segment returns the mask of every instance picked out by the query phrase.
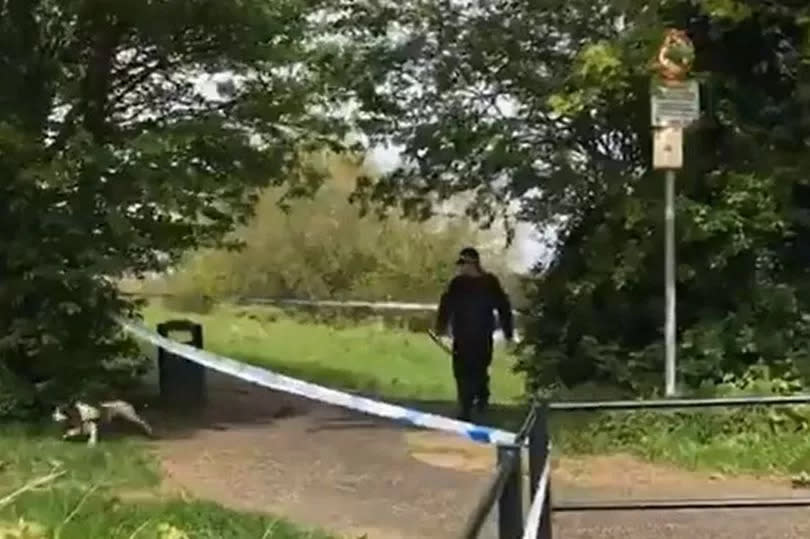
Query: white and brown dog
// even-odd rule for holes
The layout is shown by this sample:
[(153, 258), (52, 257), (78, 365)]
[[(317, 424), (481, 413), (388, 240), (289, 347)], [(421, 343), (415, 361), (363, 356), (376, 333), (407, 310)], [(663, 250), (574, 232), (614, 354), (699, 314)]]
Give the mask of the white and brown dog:
[(152, 430), (148, 423), (139, 416), (132, 405), (122, 400), (100, 402), (96, 407), (80, 401), (76, 401), (67, 406), (56, 408), (51, 416), (54, 421), (60, 423), (66, 423), (67, 429), (61, 438), (66, 439), (80, 435), (88, 435), (88, 446), (96, 445), (98, 437), (98, 423), (110, 423), (113, 419), (120, 418), (138, 425), (147, 435), (152, 436)]

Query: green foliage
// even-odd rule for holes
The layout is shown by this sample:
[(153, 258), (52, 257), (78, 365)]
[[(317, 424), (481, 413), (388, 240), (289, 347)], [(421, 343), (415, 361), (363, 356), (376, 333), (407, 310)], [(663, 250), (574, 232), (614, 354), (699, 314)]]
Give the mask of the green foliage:
[[(73, 491), (54, 491), (23, 496), (12, 510), (5, 511), (11, 515), (15, 512), (30, 515), (29, 519), (9, 525), (7, 530), (0, 521), (0, 536), (4, 539), (43, 539), (54, 537), (55, 530), (61, 529), (60, 537), (64, 539), (82, 539), (90, 537), (127, 537), (134, 536), (155, 539), (214, 539), (222, 537), (230, 537), (236, 539), (249, 539), (265, 537), (269, 539), (330, 539), (326, 533), (298, 528), (282, 520), (264, 516), (238, 513), (227, 510), (214, 504), (201, 501), (170, 500), (162, 503), (124, 503), (113, 496), (96, 493), (81, 501), (86, 491), (77, 490)], [(62, 526), (70, 511), (81, 504), (79, 512)]]
[[(0, 362), (28, 381), (57, 380), (65, 395), (89, 380), (106, 378), (103, 361), (132, 355), (133, 348), (123, 340), (109, 314), (130, 312), (132, 306), (120, 300), (112, 280), (124, 274), (161, 270), (190, 248), (213, 245), (250, 215), (258, 188), (290, 180), (292, 194), (311, 190), (318, 180), (299, 161), (300, 150), (335, 146), (345, 135), (341, 123), (323, 114), (333, 86), (324, 85), (320, 74), (322, 50), (312, 45), (322, 31), (312, 16), (321, 3), (292, 0), (283, 2), (190, 0), (133, 4), (118, 2), (37, 0), (28, 2), (0, 2), (0, 64), (5, 78), (0, 93), (0, 324)], [(215, 91), (203, 92), (198, 82), (215, 73), (228, 77)]]
[[(810, 407), (805, 406), (697, 409), (685, 411), (642, 411), (590, 414), (580, 413), (558, 418), (553, 428), (557, 446), (564, 453), (605, 454), (627, 452), (655, 461), (667, 462), (691, 468), (729, 473), (794, 474), (810, 470), (810, 446), (807, 435), (810, 424)], [(802, 384), (795, 377), (779, 378), (772, 375), (769, 368), (760, 365), (750, 368), (741, 376), (728, 376), (719, 384), (704, 383), (699, 392), (700, 396), (711, 396), (782, 395), (802, 390)], [(583, 386), (574, 393), (562, 392), (560, 397), (571, 398), (580, 395), (587, 389), (590, 397), (599, 389)]]
[[(0, 427), (0, 499), (0, 539), (68, 539), (142, 537), (153, 539), (214, 538), (225, 537), (251, 539), (262, 537), (270, 539), (328, 538), (327, 534), (298, 528), (283, 520), (264, 515), (238, 513), (204, 501), (172, 498), (161, 486), (156, 464), (143, 446), (111, 438), (90, 451), (84, 444), (64, 443), (49, 430), (29, 425), (24, 428), (18, 425)], [(22, 489), (50, 476), (53, 480), (34, 488)]]
[[(808, 341), (806, 275), (796, 263), (806, 237), (804, 226), (795, 219), (795, 207), (802, 204), (790, 187), (803, 181), (805, 166), (794, 145), (776, 125), (787, 125), (798, 136), (790, 93), (791, 78), (752, 76), (745, 66), (761, 62), (763, 50), (767, 51), (766, 71), (801, 69), (800, 59), (779, 57), (763, 37), (769, 31), (801, 40), (794, 21), (761, 8), (769, 26), (751, 28), (743, 19), (716, 5), (703, 17), (681, 5), (663, 10), (658, 21), (680, 20), (698, 46), (697, 65), (703, 69), (705, 113), (704, 128), (689, 134), (686, 151), (687, 167), (680, 176), (677, 206), (679, 363), (683, 384), (696, 390), (701, 384), (720, 381), (728, 374), (741, 375), (750, 365), (763, 363), (781, 375), (806, 369)], [(654, 174), (632, 175), (631, 168), (649, 168), (648, 155), (634, 144), (611, 157), (619, 173), (605, 176), (603, 194), (595, 203), (576, 210), (559, 247), (559, 256), (550, 268), (537, 268), (545, 272), (532, 297), (542, 318), (533, 327), (535, 352), (525, 357), (524, 366), (540, 385), (559, 381), (572, 385), (591, 378), (615, 382), (644, 394), (659, 384), (663, 356), (660, 338), (663, 314), (661, 271), (663, 259), (661, 188)], [(629, 133), (646, 118), (640, 98), (629, 119), (611, 118), (605, 127)], [(628, 32), (614, 38), (615, 43), (629, 43), (628, 34), (642, 40), (647, 30), (629, 20)], [(624, 97), (607, 95), (601, 106), (606, 114), (624, 108)], [(715, 52), (734, 48), (735, 65), (724, 63)], [(606, 173), (591, 151), (592, 160), (587, 170), (596, 176)]]
[[(807, 220), (808, 125), (809, 7), (802, 5), (790, 10), (773, 3), (730, 0), (624, 1), (546, 0), (540, 9), (535, 1), (520, 0), (473, 10), (447, 3), (421, 2), (364, 5), (353, 14), (373, 34), (357, 42), (340, 66), (358, 74), (354, 91), (367, 110), (366, 130), (401, 142), (408, 164), (364, 193), (371, 199), (421, 209), (452, 193), (474, 190), (470, 213), (484, 218), (505, 211), (506, 202), (520, 199), (524, 217), (542, 228), (558, 226), (556, 257), (550, 267), (537, 267), (528, 297), (535, 319), (526, 327), (525, 355), (519, 368), (529, 374), (535, 387), (596, 381), (647, 394), (659, 385), (663, 368), (663, 183), (660, 173), (651, 170), (649, 96), (653, 60), (668, 27), (684, 29), (695, 45), (694, 72), (702, 87), (703, 119), (686, 134), (685, 169), (679, 174), (677, 200), (679, 365), (685, 386), (694, 390), (706, 381), (720, 383), (726, 374), (742, 375), (749, 366), (762, 363), (782, 374), (807, 370), (808, 328)], [(399, 39), (373, 39), (395, 29)], [(421, 90), (410, 91), (416, 78)], [(386, 85), (371, 84), (384, 77)]]
[(21, 379), (8, 369), (4, 364), (0, 363), (0, 420), (17, 419), (21, 419), (25, 412), (33, 409), (35, 405), (35, 391), (31, 384)]
[(460, 248), (468, 244), (481, 245), (487, 266), (503, 275), (507, 269), (501, 252), (495, 247), (487, 248), (492, 236), (476, 230), (467, 219), (438, 218), (419, 223), (393, 216), (381, 219), (374, 215), (363, 215), (349, 200), (359, 177), (372, 175), (348, 158), (327, 156), (320, 167), (327, 169), (329, 179), (314, 197), (292, 201), (285, 210), (279, 204), (282, 193), (278, 188), (271, 188), (261, 194), (252, 220), (234, 234), (233, 239), (243, 244), (240, 250), (211, 249), (189, 254), (177, 270), (157, 285), (160, 290), (178, 295), (168, 305), (188, 310), (207, 312), (211, 305), (203, 297), (220, 298), (255, 297), (351, 298), (367, 300), (436, 301), (454, 271), (455, 256)]
[(754, 14), (754, 10), (745, 2), (738, 0), (701, 0), (700, 4), (704, 11), (713, 17), (719, 19), (726, 18), (736, 22), (740, 22), (750, 17)]

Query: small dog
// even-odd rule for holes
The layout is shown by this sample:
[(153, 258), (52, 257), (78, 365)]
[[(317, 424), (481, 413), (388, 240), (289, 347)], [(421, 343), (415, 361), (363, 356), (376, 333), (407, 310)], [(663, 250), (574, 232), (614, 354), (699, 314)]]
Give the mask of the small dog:
[(55, 408), (51, 418), (58, 423), (66, 423), (68, 427), (61, 439), (68, 439), (83, 434), (88, 436), (88, 446), (95, 446), (98, 438), (98, 423), (109, 423), (117, 417), (138, 425), (150, 438), (153, 433), (152, 428), (137, 413), (132, 405), (122, 400), (100, 402), (96, 407), (80, 401), (76, 401), (67, 406)]

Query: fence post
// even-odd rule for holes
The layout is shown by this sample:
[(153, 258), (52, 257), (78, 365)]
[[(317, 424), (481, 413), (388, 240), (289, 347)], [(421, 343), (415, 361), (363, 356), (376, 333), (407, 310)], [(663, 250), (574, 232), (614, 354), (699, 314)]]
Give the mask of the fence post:
[[(534, 405), (536, 409), (536, 419), (529, 433), (529, 459), (530, 491), (532, 501), (537, 493), (538, 485), (546, 463), (550, 458), (549, 450), (550, 444), (549, 427), (548, 423), (549, 417), (548, 401), (542, 400)], [(552, 539), (551, 512), (551, 482), (549, 473), (548, 482), (539, 525), (536, 535), (537, 539)]]
[(521, 447), (517, 445), (497, 445), (497, 460), (499, 466), (511, 462), (511, 470), (507, 477), (505, 484), (498, 502), (498, 519), (499, 539), (521, 539), (523, 534), (523, 511), (522, 486)]

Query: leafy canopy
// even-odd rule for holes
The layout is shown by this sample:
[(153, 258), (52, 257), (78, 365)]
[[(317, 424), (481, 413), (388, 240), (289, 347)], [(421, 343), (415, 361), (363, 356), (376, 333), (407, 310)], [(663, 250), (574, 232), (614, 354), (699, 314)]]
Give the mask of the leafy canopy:
[(764, 363), (780, 373), (807, 365), (807, 186), (810, 125), (810, 6), (800, 1), (763, 2), (743, 0), (507, 0), (491, 2), (360, 2), (350, 18), (363, 23), (347, 31), (358, 45), (335, 64), (354, 74), (353, 98), (364, 105), (360, 121), (373, 140), (390, 140), (403, 147), (407, 165), (364, 193), (387, 204), (398, 202), (415, 214), (427, 214), (436, 201), (463, 190), (478, 193), (468, 211), (486, 221), (515, 199), (521, 202), (524, 216), (541, 227), (558, 226), (557, 256), (549, 268), (538, 267), (532, 291), (535, 321), (528, 330), (527, 354), (522, 366), (537, 384), (601, 379), (643, 392), (659, 384), (663, 371), (663, 181), (651, 168), (649, 98), (652, 60), (668, 27), (684, 29), (695, 44), (695, 73), (702, 85), (704, 119), (687, 135), (686, 168), (679, 174), (677, 207), (680, 368), (684, 383), (694, 387), (746, 371), (754, 363)]
[[(0, 326), (0, 358), (28, 379), (39, 380), (53, 376), (84, 381), (99, 371), (100, 361), (130, 353), (107, 314), (132, 308), (119, 299), (111, 280), (123, 274), (160, 270), (190, 248), (214, 244), (250, 215), (258, 187), (291, 179), (291, 194), (309, 193), (317, 180), (298, 161), (301, 150), (337, 145), (345, 131), (339, 118), (327, 115), (333, 95), (321, 69), (325, 42), (316, 47), (321, 31), (320, 0), (243, 1), (189, 0), (126, 2), (107, 0), (4, 0), (0, 2), (0, 68), (5, 76), (0, 89)], [(200, 86), (214, 73), (221, 77), (206, 90)]]

